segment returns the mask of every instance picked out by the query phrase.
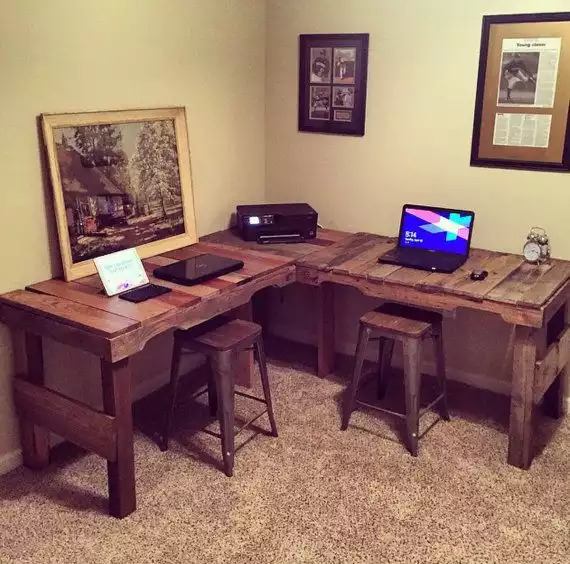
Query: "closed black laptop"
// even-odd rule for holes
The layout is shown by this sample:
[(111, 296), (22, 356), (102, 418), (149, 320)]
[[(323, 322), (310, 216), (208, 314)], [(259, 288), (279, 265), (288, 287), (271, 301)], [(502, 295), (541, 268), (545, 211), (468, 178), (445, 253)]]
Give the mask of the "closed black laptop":
[(378, 262), (393, 264), (437, 272), (452, 272), (461, 266), (468, 258), (475, 213), (471, 211), (406, 204), (402, 210), (397, 247), (380, 257)]
[(157, 278), (183, 285), (194, 285), (222, 275), (234, 271), (241, 269), (244, 265), (243, 261), (210, 254), (202, 254), (197, 256), (186, 259), (164, 266), (159, 267), (153, 270), (153, 274)]

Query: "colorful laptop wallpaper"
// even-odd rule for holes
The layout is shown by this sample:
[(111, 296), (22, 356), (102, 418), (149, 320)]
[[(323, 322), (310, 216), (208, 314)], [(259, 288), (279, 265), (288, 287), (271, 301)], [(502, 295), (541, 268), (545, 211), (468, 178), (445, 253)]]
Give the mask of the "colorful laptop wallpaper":
[(405, 247), (439, 251), (464, 255), (468, 252), (470, 233), (473, 220), (473, 214), (468, 212), (459, 213), (455, 211), (414, 208), (405, 208), (400, 231), (400, 246)]

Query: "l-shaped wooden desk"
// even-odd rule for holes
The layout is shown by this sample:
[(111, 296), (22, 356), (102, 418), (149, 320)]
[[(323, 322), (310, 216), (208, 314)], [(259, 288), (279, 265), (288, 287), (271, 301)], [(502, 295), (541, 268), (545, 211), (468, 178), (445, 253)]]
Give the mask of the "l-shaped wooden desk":
[[(138, 305), (102, 295), (97, 275), (70, 282), (52, 279), (0, 296), (0, 321), (25, 334), (27, 365), (26, 374), (18, 374), (14, 383), (14, 396), (21, 423), (22, 450), (26, 467), (43, 468), (49, 461), (48, 429), (107, 459), (110, 514), (123, 518), (136, 509), (129, 357), (140, 351), (152, 337), (176, 327), (187, 328), (247, 304), (255, 292), (271, 286), (284, 286), (296, 281), (318, 287), (318, 373), (323, 377), (334, 370), (334, 284), (354, 286), (368, 296), (448, 312), (463, 308), (496, 313), (516, 328), (511, 399), (508, 463), (526, 469), (532, 461), (532, 418), (534, 406), (543, 401), (546, 413), (557, 418), (563, 413), (564, 389), (570, 341), (567, 304), (570, 297), (570, 262), (553, 260), (538, 267), (524, 264), (521, 256), (473, 249), (465, 266), (451, 274), (438, 274), (377, 263), (377, 258), (396, 244), (393, 239), (372, 234), (319, 230), (317, 239), (292, 245), (260, 245), (245, 242), (228, 230), (204, 237), (198, 244), (142, 261), (153, 282), (169, 286), (168, 282), (154, 280), (151, 273), (154, 267), (207, 252), (245, 260), (243, 270), (189, 288), (170, 283), (173, 292)], [(46, 337), (89, 352), (101, 358), (104, 412), (97, 411), (44, 387), (42, 340)], [(473, 268), (485, 268), (490, 274), (484, 281), (470, 281), (469, 274)]]

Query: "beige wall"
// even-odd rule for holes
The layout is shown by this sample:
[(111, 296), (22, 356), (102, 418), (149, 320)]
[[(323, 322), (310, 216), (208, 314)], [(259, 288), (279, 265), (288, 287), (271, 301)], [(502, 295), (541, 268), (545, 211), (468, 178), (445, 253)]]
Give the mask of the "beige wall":
[[(3, 188), (0, 209), (0, 294), (59, 273), (60, 267), (50, 197), (42, 179), (36, 118), (41, 112), (64, 112), (166, 106), (186, 106), (198, 230), (201, 235), (225, 227), (236, 203), (264, 199), (264, 86), (265, 4), (263, 0), (100, 0), (88, 3), (73, 0), (0, 0), (0, 184)], [(0, 469), (18, 446), (11, 399), (12, 347), (9, 332), (0, 325)], [(94, 359), (54, 345), (45, 352), (52, 376), (61, 358), (71, 354), (70, 362), (88, 368), (94, 378), (80, 382), (69, 377), (68, 384), (79, 393), (97, 398), (99, 387)], [(135, 370), (141, 376), (163, 371), (169, 344), (166, 338), (148, 349), (144, 357), (135, 360)]]
[[(274, 201), (299, 199), (314, 204), (324, 225), (337, 228), (395, 234), (402, 203), (411, 202), (475, 209), (476, 215), (473, 245), (510, 252), (519, 252), (530, 226), (542, 225), (551, 237), (553, 255), (570, 259), (567, 213), (570, 208), (570, 180), (566, 174), (474, 168), (469, 163), (482, 14), (487, 14), (569, 10), (568, 0), (477, 0), (471, 1), (423, 0), (352, 0), (346, 3), (333, 0), (267, 0), (267, 196)], [(297, 132), (298, 37), (302, 33), (343, 33), (370, 32), (366, 136), (359, 138)]]
[[(542, 225), (551, 237), (553, 256), (570, 259), (567, 215), (570, 208), (570, 182), (568, 174), (472, 168), (469, 164), (482, 15), (569, 10), (568, 0), (479, 0), (473, 1), (429, 0), (404, 0), (400, 1), (354, 0), (345, 3), (334, 0), (267, 0), (267, 104), (266, 108), (267, 194), (269, 201), (307, 201), (318, 210), (320, 222), (326, 227), (386, 234), (396, 234), (402, 204), (407, 202), (475, 209), (474, 246), (519, 253), (531, 225)], [(297, 132), (298, 38), (301, 33), (365, 33), (370, 34), (366, 127), (365, 137), (348, 137)], [(456, 320), (447, 323), (448, 357), (454, 376), (500, 390), (508, 390), (510, 355), (510, 329), (497, 317), (459, 312)], [(272, 320), (274, 332), (313, 343), (316, 329), (305, 321), (314, 304), (308, 289), (299, 288), (285, 289), (283, 301), (273, 302)], [(348, 290), (337, 294), (338, 348), (350, 353), (353, 349), (358, 316), (375, 302), (361, 299), (356, 291)]]

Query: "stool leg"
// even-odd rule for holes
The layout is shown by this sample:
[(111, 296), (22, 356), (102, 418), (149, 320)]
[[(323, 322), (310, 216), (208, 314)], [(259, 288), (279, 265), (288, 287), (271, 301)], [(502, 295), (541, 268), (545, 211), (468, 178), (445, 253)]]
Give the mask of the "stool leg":
[(391, 366), (391, 363), (394, 345), (394, 340), (381, 337), (379, 339), (378, 362), (378, 374), (377, 395), (377, 399), (382, 399), (385, 395), (388, 377)]
[(420, 339), (407, 339), (403, 341), (404, 359), (404, 371), (406, 410), (406, 420), (408, 439), (411, 455), (418, 456), (419, 415), (419, 399), (421, 375), (421, 361), (422, 345)]
[(371, 331), (370, 328), (360, 324), (359, 333), (356, 351), (354, 370), (351, 384), (347, 390), (348, 393), (346, 397), (341, 428), (341, 430), (346, 430), (348, 426), (351, 414), (354, 409), (355, 400), (358, 389), (359, 382), (362, 374), (362, 368), (365, 356), (367, 346)]
[(271, 425), (272, 436), (277, 437), (278, 433), (275, 419), (273, 409), (270, 391), (270, 385), (268, 375), (262, 335), (260, 335), (255, 342), (254, 347), (258, 360), (265, 401), (267, 408), (268, 417)]
[(214, 378), (213, 373), (212, 362), (208, 357), (207, 361), (209, 365), (208, 382), (207, 380), (208, 399), (208, 403), (211, 416), (216, 416), (218, 407), (217, 396)]
[(218, 399), (218, 417), (220, 425), (220, 429), (224, 467), (225, 474), (230, 478), (233, 474), (235, 447), (234, 414), (234, 391), (235, 371), (237, 355), (235, 351), (230, 350), (213, 353), (211, 358), (213, 373)]
[(169, 438), (175, 406), (179, 376), (179, 368), (182, 351), (182, 344), (174, 338), (173, 352), (171, 364), (171, 368), (169, 388), (168, 404), (165, 411), (165, 418), (161, 443), (160, 444), (160, 450), (165, 452), (168, 448), (168, 444)]
[(442, 330), (440, 326), (433, 334), (434, 347), (436, 364), (436, 372), (440, 387), (440, 393), (442, 394), (442, 398), (439, 403), (439, 407), (440, 415), (444, 420), (449, 421), (450, 419), (448, 407), (447, 390), (447, 385), (445, 369), (445, 359)]

